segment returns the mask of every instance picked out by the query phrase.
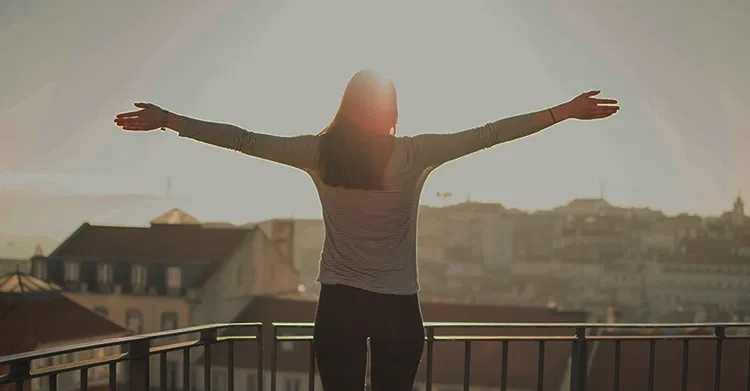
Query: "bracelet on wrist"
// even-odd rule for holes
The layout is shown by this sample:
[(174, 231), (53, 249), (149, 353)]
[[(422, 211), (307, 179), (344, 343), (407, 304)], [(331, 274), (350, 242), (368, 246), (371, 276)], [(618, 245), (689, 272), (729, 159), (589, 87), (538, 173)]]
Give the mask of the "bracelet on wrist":
[(162, 118), (161, 125), (160, 127), (162, 131), (165, 131), (168, 124), (169, 115), (169, 111), (162, 109)]

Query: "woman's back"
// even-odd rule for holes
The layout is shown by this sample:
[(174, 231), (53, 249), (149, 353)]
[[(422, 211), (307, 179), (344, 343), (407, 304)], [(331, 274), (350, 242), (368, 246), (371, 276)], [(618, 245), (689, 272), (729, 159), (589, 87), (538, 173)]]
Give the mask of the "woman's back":
[(416, 236), (418, 207), (421, 190), (427, 171), (414, 164), (410, 152), (408, 138), (395, 138), (394, 148), (383, 175), (383, 190), (351, 190), (326, 185), (314, 171), (310, 173), (316, 185), (322, 206), (323, 219), (326, 233), (321, 257), (318, 281), (325, 284), (344, 284), (379, 293), (400, 294), (410, 294), (418, 291), (416, 244)]

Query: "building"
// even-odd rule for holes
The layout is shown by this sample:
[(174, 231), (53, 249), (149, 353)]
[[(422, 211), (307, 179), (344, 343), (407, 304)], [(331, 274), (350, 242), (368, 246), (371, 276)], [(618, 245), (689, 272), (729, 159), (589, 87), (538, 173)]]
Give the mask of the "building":
[(315, 296), (318, 289), (316, 281), (325, 233), (322, 219), (273, 219), (256, 223), (246, 224), (245, 227), (258, 227), (277, 245), (283, 255), (289, 259), (294, 267), (299, 273), (300, 282), (311, 295)]
[[(546, 308), (502, 307), (422, 302), (423, 315), (426, 322), (445, 322), (459, 319), (463, 322), (540, 322), (565, 323), (586, 321), (586, 314), (579, 312), (564, 312)], [(267, 369), (270, 365), (272, 340), (271, 322), (311, 322), (314, 317), (316, 304), (312, 301), (285, 297), (264, 296), (255, 298), (234, 321), (239, 322), (258, 321), (264, 323), (264, 351), (264, 361)], [(310, 343), (283, 341), (278, 344), (277, 389), (288, 391), (300, 391), (308, 389), (310, 353)], [(435, 345), (433, 362), (434, 390), (460, 390), (463, 383), (464, 344), (460, 342), (440, 342)], [(473, 390), (496, 389), (500, 386), (500, 374), (502, 351), (502, 343), (477, 341), (472, 344), (471, 378)], [(521, 341), (509, 343), (508, 389), (517, 390), (536, 390), (538, 357), (537, 344)], [(545, 349), (544, 389), (557, 390), (564, 380), (569, 369), (570, 343), (548, 343)], [(234, 361), (234, 389), (253, 390), (257, 380), (257, 352), (253, 349), (243, 349), (236, 346)], [(212, 390), (226, 390), (228, 373), (226, 344), (220, 344), (211, 350), (211, 372)], [(573, 330), (553, 329), (503, 330), (503, 335), (572, 335)], [(440, 330), (438, 334), (472, 333), (476, 335), (497, 335), (498, 330)], [(203, 391), (203, 360), (199, 359), (193, 376), (198, 390)], [(415, 389), (424, 389), (426, 357), (423, 357)], [(302, 330), (301, 334), (310, 336), (311, 330)], [(265, 371), (263, 379), (269, 379), (270, 371)], [(317, 377), (316, 389), (320, 389), (320, 383)]]
[[(63, 295), (59, 287), (19, 271), (0, 276), (0, 346), (0, 357), (34, 350), (51, 348), (125, 336), (128, 332), (125, 328), (71, 300)], [(109, 347), (55, 356), (32, 361), (32, 369), (36, 369), (78, 361), (108, 356), (119, 353), (119, 347)], [(108, 390), (109, 375), (107, 365), (89, 369), (89, 390)], [(58, 378), (57, 389), (62, 391), (76, 389), (80, 387), (80, 377), (78, 372), (60, 374)], [(47, 378), (38, 378), (25, 385), (25, 389), (31, 391), (47, 389)], [(0, 368), (0, 372), (7, 372), (9, 368)], [(13, 384), (7, 389), (16, 389)]]
[(514, 222), (504, 217), (507, 211), (502, 205), (494, 203), (467, 202), (441, 207), (421, 207), (419, 214), (418, 253), (425, 262), (443, 262), (485, 265), (505, 267), (513, 260), (513, 246)]
[(717, 250), (716, 257), (696, 257), (687, 259), (679, 258), (671, 261), (651, 262), (647, 264), (648, 271), (645, 275), (648, 287), (648, 303), (651, 310), (656, 314), (672, 311), (680, 307), (689, 307), (715, 305), (727, 311), (750, 310), (750, 261), (730, 256), (722, 257), (721, 253), (728, 255), (729, 249), (723, 251)]
[(557, 240), (561, 234), (563, 218), (557, 214), (551, 213), (538, 212), (531, 214), (519, 213), (505, 217), (514, 221), (513, 246), (513, 261), (515, 262), (552, 260), (555, 255)]
[[(59, 285), (67, 297), (127, 328), (136, 334), (175, 329), (192, 325), (231, 321), (256, 294), (296, 291), (299, 284), (298, 275), (287, 259), (281, 256), (278, 248), (261, 230), (254, 228), (206, 228), (199, 224), (153, 224), (149, 227), (96, 226), (85, 223), (48, 256), (33, 258), (33, 272), (36, 277)], [(167, 372), (169, 388), (173, 389), (181, 387), (182, 355), (170, 355)], [(159, 382), (158, 357), (152, 359), (152, 381)]]

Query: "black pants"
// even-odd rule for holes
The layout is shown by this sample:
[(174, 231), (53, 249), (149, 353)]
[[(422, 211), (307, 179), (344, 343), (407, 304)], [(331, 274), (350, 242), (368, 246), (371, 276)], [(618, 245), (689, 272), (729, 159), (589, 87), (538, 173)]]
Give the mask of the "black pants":
[(372, 391), (411, 391), (421, 358), (424, 344), (424, 329), (417, 295), (389, 295), (375, 293), (343, 285), (322, 285), (316, 316), (314, 332), (314, 347), (320, 376), (324, 391), (347, 391), (364, 390), (367, 355), (367, 338), (370, 338), (371, 362), (371, 381)]

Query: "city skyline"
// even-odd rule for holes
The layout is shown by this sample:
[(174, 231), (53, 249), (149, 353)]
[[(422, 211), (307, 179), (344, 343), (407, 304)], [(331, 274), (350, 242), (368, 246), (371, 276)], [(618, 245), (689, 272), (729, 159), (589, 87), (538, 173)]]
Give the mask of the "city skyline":
[[(198, 221), (212, 223), (230, 223), (238, 226), (276, 219), (322, 219), (321, 213), (312, 213), (308, 215), (279, 214), (263, 209), (260, 205), (239, 208), (231, 204), (218, 206), (210, 202), (173, 196), (146, 194), (124, 194), (65, 195), (50, 193), (28, 193), (19, 190), (12, 192), (0, 193), (0, 202), (4, 207), (0, 209), (0, 234), (43, 236), (55, 237), (68, 232), (85, 222), (96, 224), (120, 226), (143, 226), (157, 216), (169, 210), (177, 209), (197, 218)], [(504, 202), (487, 202), (453, 195), (447, 197), (443, 194), (433, 194), (434, 199), (440, 198), (440, 202), (420, 202), (420, 206), (437, 208), (458, 206), (468, 202), (487, 205), (495, 205), (509, 211), (528, 214), (541, 213), (563, 213), (560, 209), (576, 201), (587, 200), (602, 200), (613, 208), (624, 210), (649, 210), (656, 213), (662, 213), (667, 217), (674, 217), (685, 214), (706, 219), (717, 218), (726, 212), (733, 210), (738, 197), (745, 201), (739, 194), (729, 201), (722, 207), (709, 213), (699, 214), (682, 211), (672, 213), (651, 206), (625, 205), (615, 203), (602, 192), (599, 197), (579, 197), (557, 203), (548, 208), (527, 210)], [(171, 182), (167, 181), (165, 187), (171, 186)]]

